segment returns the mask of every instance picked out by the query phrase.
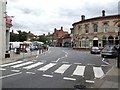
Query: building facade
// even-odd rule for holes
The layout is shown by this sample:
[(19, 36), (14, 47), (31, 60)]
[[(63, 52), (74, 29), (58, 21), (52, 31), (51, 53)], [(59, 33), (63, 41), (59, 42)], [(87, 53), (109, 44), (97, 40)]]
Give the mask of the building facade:
[(66, 47), (71, 47), (71, 38), (70, 34), (66, 33), (68, 34), (65, 34), (62, 38), (62, 43), (63, 45), (61, 46)]
[(6, 22), (5, 24), (6, 20), (5, 17), (6, 7), (6, 3), (1, 1), (1, 0), (0, 1), (0, 60), (4, 60), (2, 59), (5, 58), (6, 48), (6, 36), (5, 38), (6, 34)]
[(57, 30), (55, 27), (54, 32), (52, 35), (52, 42), (53, 46), (62, 46), (62, 36), (66, 34), (65, 33), (63, 29), (63, 27), (61, 27), (60, 30)]
[(9, 45), (10, 35), (10, 31), (9, 33), (11, 26), (12, 28), (12, 20), (7, 16), (6, 11), (6, 6), (7, 2), (3, 1), (0, 0), (0, 60), (2, 60), (7, 57), (10, 57), (10, 53), (8, 52), (9, 50)]
[(102, 48), (106, 45), (109, 44), (113, 45), (113, 44), (117, 45), (119, 44), (118, 31), (118, 27), (115, 26), (116, 22), (120, 19), (120, 15), (117, 15), (105, 16), (105, 12), (103, 9), (102, 14), (102, 16), (88, 19), (87, 18), (86, 20), (84, 15), (81, 16), (81, 21), (77, 22), (76, 22), (72, 24), (73, 28), (71, 28), (72, 36), (73, 48), (91, 48), (92, 46), (96, 46)]

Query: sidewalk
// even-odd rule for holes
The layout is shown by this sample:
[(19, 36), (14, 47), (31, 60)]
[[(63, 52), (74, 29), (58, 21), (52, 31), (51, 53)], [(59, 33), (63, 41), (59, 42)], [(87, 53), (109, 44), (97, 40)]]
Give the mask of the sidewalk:
[(119, 88), (120, 90), (120, 80), (119, 82), (120, 78), (120, 68), (118, 69), (115, 64), (110, 71), (107, 71), (109, 72), (105, 75), (106, 76), (101, 79), (97, 79), (95, 80), (95, 84), (90, 87), (91, 88), (114, 88), (118, 89)]
[[(22, 52), (19, 54), (15, 54), (12, 50), (10, 53), (10, 58), (6, 58), (2, 60), (0, 60), (0, 64), (3, 64), (15, 61), (24, 59), (34, 57), (38, 55), (43, 54), (40, 52), (39, 54), (39, 51), (35, 51), (26, 53), (22, 53)], [(47, 51), (43, 50), (45, 51), (42, 53), (44, 53)]]

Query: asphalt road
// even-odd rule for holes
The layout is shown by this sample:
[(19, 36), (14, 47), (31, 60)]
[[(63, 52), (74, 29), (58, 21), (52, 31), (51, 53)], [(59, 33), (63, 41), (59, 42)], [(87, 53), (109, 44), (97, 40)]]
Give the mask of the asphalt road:
[(41, 55), (30, 59), (26, 61), (16, 61), (8, 64), (0, 65), (1, 66), (0, 71), (2, 71), (2, 77), (0, 77), (1, 80), (2, 78), (2, 87), (5, 88), (74, 88), (75, 85), (83, 85), (87, 87), (88, 87), (95, 83), (95, 79), (99, 79), (103, 78), (106, 74), (112, 67), (115, 64), (116, 60), (117, 59), (103, 59), (99, 54), (95, 55), (94, 54), (90, 54), (89, 51), (82, 51), (74, 50), (70, 48), (63, 48), (57, 47), (53, 47), (49, 49), (49, 51), (44, 54)]

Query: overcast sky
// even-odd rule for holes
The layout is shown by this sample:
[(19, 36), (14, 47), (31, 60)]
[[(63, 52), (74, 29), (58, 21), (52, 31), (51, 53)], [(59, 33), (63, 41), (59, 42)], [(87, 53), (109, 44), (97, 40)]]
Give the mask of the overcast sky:
[(118, 3), (120, 0), (7, 0), (7, 14), (10, 16), (15, 16), (13, 19), (13, 25), (12, 29), (26, 31), (30, 31), (35, 34), (37, 35), (45, 33), (46, 35), (48, 32), (53, 33), (54, 29), (55, 28), (60, 29), (61, 26), (63, 26), (64, 30), (70, 32), (70, 28), (71, 28), (73, 23), (81, 20), (81, 15), (85, 15), (86, 19), (96, 17), (101, 16), (101, 11), (104, 10), (106, 11), (106, 15), (111, 15), (118, 14)]

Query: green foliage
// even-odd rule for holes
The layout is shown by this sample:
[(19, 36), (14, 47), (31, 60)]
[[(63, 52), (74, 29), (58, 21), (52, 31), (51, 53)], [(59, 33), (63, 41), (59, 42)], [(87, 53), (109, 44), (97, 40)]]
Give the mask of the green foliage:
[(46, 43), (47, 39), (47, 37), (45, 36), (41, 36), (36, 40), (38, 41)]
[(22, 42), (27, 40), (28, 33), (24, 31), (23, 32), (20, 30), (17, 32), (20, 34), (16, 34), (11, 32), (10, 35), (10, 41), (13, 42), (17, 41)]

